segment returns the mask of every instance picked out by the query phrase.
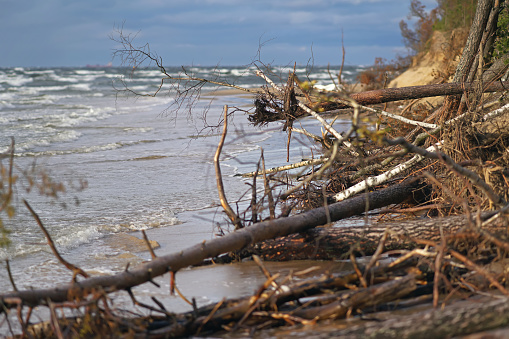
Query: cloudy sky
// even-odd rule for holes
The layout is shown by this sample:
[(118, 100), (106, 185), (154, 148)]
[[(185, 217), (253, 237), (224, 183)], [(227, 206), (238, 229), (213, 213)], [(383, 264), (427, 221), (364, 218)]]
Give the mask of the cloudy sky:
[[(346, 51), (346, 65), (371, 64), (376, 56), (392, 59), (396, 53), (404, 51), (399, 30), (399, 23), (408, 13), (410, 0), (122, 0), (0, 0), (0, 67), (61, 66), (80, 66), (88, 64), (105, 64), (112, 61), (112, 52), (119, 46), (110, 37), (116, 37), (115, 28), (122, 27), (125, 34), (137, 34), (135, 44), (142, 45), (149, 43), (151, 50), (157, 52), (166, 65), (247, 65), (256, 57), (261, 44), (260, 57), (263, 62), (286, 65), (292, 63), (305, 64), (312, 56), (316, 65), (340, 64), (342, 34)], [(423, 1), (430, 8), (435, 7), (436, 1)], [(119, 65), (120, 61), (113, 59), (113, 65)]]

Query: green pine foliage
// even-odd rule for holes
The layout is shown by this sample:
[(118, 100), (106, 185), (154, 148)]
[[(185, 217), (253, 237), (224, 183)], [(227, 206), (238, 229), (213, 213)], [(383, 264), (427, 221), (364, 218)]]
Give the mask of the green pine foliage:
[(508, 53), (509, 53), (509, 4), (506, 3), (499, 15), (497, 26), (497, 30), (493, 54), (493, 58), (496, 59)]
[(445, 31), (451, 31), (458, 28), (469, 27), (472, 22), (476, 12), (477, 0), (438, 0), (437, 13), (438, 20), (434, 23), (433, 28), (434, 30)]

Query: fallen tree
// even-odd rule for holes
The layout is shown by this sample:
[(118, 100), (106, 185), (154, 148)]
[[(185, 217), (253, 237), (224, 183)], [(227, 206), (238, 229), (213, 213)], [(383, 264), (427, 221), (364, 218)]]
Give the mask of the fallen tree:
[[(449, 83), (415, 86), (395, 88), (389, 88), (349, 94), (351, 98), (361, 105), (367, 105), (380, 104), (394, 101), (418, 99), (423, 98), (437, 96), (457, 95), (478, 90), (479, 86), (482, 86), (482, 91), (485, 93), (509, 90), (509, 82), (505, 81), (495, 81), (497, 82), (485, 83)], [(336, 108), (344, 108), (349, 106), (345, 105)], [(331, 97), (336, 97), (332, 93)]]
[[(390, 240), (382, 238), (374, 257), (364, 265), (351, 260), (352, 270), (335, 273), (326, 273), (310, 278), (300, 278), (313, 271), (294, 272), (282, 277), (279, 273), (271, 274), (256, 255), (252, 256), (267, 277), (266, 281), (253, 295), (236, 299), (227, 299), (180, 314), (168, 313), (160, 303), (162, 316), (149, 316), (132, 320), (112, 315), (110, 311), (94, 310), (84, 320), (76, 319), (58, 320), (59, 327), (69, 333), (88, 327), (97, 328), (110, 322), (117, 324), (115, 335), (142, 335), (147, 338), (178, 337), (216, 333), (220, 330), (237, 331), (244, 329), (251, 331), (286, 324), (307, 326), (297, 330), (313, 337), (385, 336), (396, 337), (424, 337), (430, 333), (439, 336), (465, 334), (495, 328), (507, 324), (507, 317), (501, 317), (499, 312), (505, 312), (506, 298), (476, 302), (433, 310), (429, 310), (409, 316), (393, 316), (390, 320), (373, 322), (368, 320), (356, 321), (363, 324), (342, 329), (325, 330), (316, 326), (318, 321), (328, 319), (342, 319), (359, 313), (364, 315), (382, 310), (407, 309), (407, 313), (413, 314), (413, 306), (421, 306), (435, 299), (434, 291), (440, 289), (475, 288), (474, 284), (483, 284), (470, 270), (476, 269), (487, 284), (492, 283), (505, 295), (509, 294), (494, 278), (501, 268), (488, 273), (453, 249), (454, 244), (479, 235), (483, 237), (482, 242), (492, 242), (507, 250), (509, 245), (488, 234), (486, 230), (506, 229), (501, 213), (466, 220), (460, 217), (442, 218), (436, 226), (444, 232), (439, 237), (449, 238), (441, 245), (431, 240), (415, 239), (421, 245), (427, 245), (425, 249), (403, 250), (398, 251), (400, 257), (381, 261), (381, 249), (390, 244)], [(51, 326), (37, 326), (27, 329), (27, 333), (41, 337), (52, 333)], [(399, 227), (404, 228), (403, 223), (388, 223), (384, 234), (392, 233)], [(422, 228), (414, 224), (408, 234), (415, 234), (414, 229), (420, 229), (418, 234), (422, 235)], [(482, 230), (476, 224), (486, 218)], [(441, 256), (443, 249), (454, 258)], [(460, 232), (451, 232), (458, 228), (465, 228)], [(435, 279), (442, 276), (443, 283)], [(431, 231), (431, 238), (438, 238)], [(438, 259), (441, 267), (435, 267)], [(408, 235), (401, 234), (402, 239)]]
[[(312, 104), (319, 105), (321, 112), (329, 114), (340, 113), (336, 110), (339, 110), (352, 107), (343, 101), (346, 96), (360, 105), (369, 105), (382, 104), (397, 101), (419, 99), (438, 96), (454, 96), (471, 93), (484, 93), (501, 92), (509, 90), (509, 81), (493, 81), (487, 82), (453, 83), (448, 83), (381, 89), (349, 94), (333, 92), (317, 92), (312, 96), (308, 96)], [(280, 120), (294, 119), (298, 119), (310, 115), (305, 109), (298, 109), (291, 112), (279, 109), (272, 103), (273, 99), (264, 98), (260, 98), (257, 105), (257, 109), (250, 117), (250, 121), (256, 124), (263, 124)], [(495, 69), (486, 72), (492, 76), (495, 72), (503, 72), (507, 69), (507, 65), (498, 63), (492, 67)], [(504, 60), (509, 60), (508, 54)], [(491, 78), (497, 78), (493, 76)]]
[(54, 288), (35, 290), (27, 290), (0, 294), (1, 311), (21, 305), (35, 306), (40, 305), (46, 305), (50, 302), (62, 302), (81, 299), (99, 290), (109, 293), (120, 290), (128, 290), (138, 285), (151, 281), (156, 277), (169, 272), (176, 272), (181, 269), (193, 265), (200, 264), (204, 259), (217, 257), (222, 254), (243, 249), (247, 246), (264, 240), (304, 231), (314, 227), (362, 213), (368, 210), (379, 208), (392, 204), (397, 204), (408, 198), (419, 186), (418, 180), (411, 180), (392, 186), (386, 189), (359, 196), (348, 200), (312, 210), (304, 213), (274, 220), (264, 221), (228, 234), (222, 237), (201, 243), (180, 252), (158, 257), (149, 262), (134, 269), (110, 276), (97, 276), (74, 282), (68, 285)]
[[(458, 232), (471, 233), (476, 227), (476, 223), (489, 219), (496, 212), (486, 212), (477, 221), (465, 215), (435, 218), (408, 220), (397, 222), (377, 223), (366, 225), (339, 227), (322, 227), (310, 229), (306, 231), (257, 243), (242, 251), (242, 257), (248, 257), (255, 254), (268, 261), (307, 260), (336, 260), (348, 258), (349, 253), (367, 256), (375, 254), (382, 238), (385, 251), (417, 248), (418, 244), (416, 240), (421, 239), (439, 242), (444, 235), (448, 239), (453, 239), (459, 236)], [(482, 230), (496, 236), (504, 234), (507, 226), (503, 218), (496, 223), (491, 223)]]
[[(330, 338), (397, 338), (438, 338), (465, 335), (500, 328), (504, 329), (501, 334), (506, 335), (509, 322), (509, 298), (500, 296), (495, 298), (479, 298), (469, 301), (457, 301), (444, 308), (428, 310), (402, 315), (396, 315), (391, 319), (380, 321), (366, 322), (360, 325), (356, 325), (346, 329), (325, 329), (321, 331), (303, 329), (302, 335), (321, 339)], [(489, 337), (489, 332), (483, 336), (477, 337), (473, 335), (467, 337), (479, 338)]]
[[(483, 55), (501, 3), (490, 0), (479, 0), (476, 16), (453, 83), (366, 92), (352, 95), (320, 92), (290, 74), (285, 85), (278, 86), (261, 69), (257, 74), (266, 80), (267, 86), (258, 97), (250, 120), (258, 124), (284, 119), (290, 145), (292, 131), (303, 133), (323, 145), (324, 157), (318, 161), (303, 161), (298, 166), (316, 166), (300, 174), (300, 182), (274, 198), (271, 182), (291, 186), (289, 182), (259, 166), (253, 174), (250, 218), (229, 207), (223, 191), (219, 165), (222, 140), (215, 157), (216, 175), (221, 203), (237, 230), (214, 240), (203, 242), (178, 253), (156, 257), (150, 262), (115, 275), (86, 278), (57, 288), (0, 293), (1, 313), (17, 307), (21, 315), (23, 307), (48, 306), (52, 312), (53, 334), (62, 328), (76, 330), (97, 326), (93, 321), (118, 325), (122, 334), (152, 337), (182, 336), (245, 327), (254, 330), (286, 323), (311, 325), (320, 320), (353, 316), (358, 310), (369, 312), (396, 299), (410, 301), (418, 294), (426, 295), (436, 308), (453, 294), (471, 294), (496, 288), (500, 294), (509, 295), (503, 284), (507, 279), (507, 269), (490, 270), (498, 263), (505, 264), (509, 246), (507, 239), (508, 163), (508, 134), (504, 125), (507, 106), (507, 63), (496, 61), (490, 69), (484, 69)], [(292, 275), (279, 280), (260, 265), (268, 279), (255, 295), (237, 300), (227, 300), (179, 315), (172, 314), (158, 301), (154, 300), (158, 307), (143, 305), (147, 309), (163, 314), (162, 318), (150, 317), (133, 321), (116, 317), (108, 307), (108, 293), (125, 289), (134, 298), (131, 288), (169, 272), (173, 274), (181, 269), (224, 254), (236, 258), (258, 255), (266, 259), (350, 259), (353, 271), (337, 274), (324, 274), (318, 278), (289, 284)], [(506, 324), (506, 317), (497, 323), (493, 312), (481, 305), (458, 311), (430, 312), (420, 328), (412, 325), (420, 318), (403, 318), (400, 326), (395, 322), (336, 332), (332, 335), (423, 335), (431, 333), (446, 336), (467, 333)], [(427, 204), (433, 201), (441, 214), (465, 214), (497, 208), (503, 209), (492, 218), (488, 213), (383, 225), (373, 225), (345, 228), (314, 228), (347, 217), (392, 204), (402, 203), (423, 185), (433, 186), (433, 193), (425, 198)], [(128, 40), (122, 40), (136, 65), (135, 56), (154, 62), (164, 77), (154, 96), (158, 94), (165, 83), (172, 83), (184, 100), (207, 82), (253, 92), (236, 86), (192, 77), (185, 72), (177, 78), (167, 73), (160, 59), (151, 55), (149, 49), (135, 50)], [(419, 115), (415, 109), (408, 118), (361, 105), (437, 95), (447, 95), (446, 103), (434, 112)], [(89, 313), (70, 324), (54, 315), (55, 302), (61, 307), (86, 307)], [(323, 128), (321, 137), (293, 127), (294, 119), (308, 114), (318, 120)], [(335, 130), (336, 109), (351, 106), (351, 126), (343, 134)], [(256, 177), (259, 173), (263, 176), (264, 196), (257, 198)], [(284, 201), (288, 207), (281, 218), (275, 218), (276, 204)], [(373, 254), (366, 266), (359, 265), (356, 256)], [(332, 204), (326, 204), (367, 190), (374, 191)], [(479, 310), (485, 313), (484, 323), (472, 319)], [(488, 303), (497, 312), (507, 312), (502, 304)], [(297, 204), (305, 212), (288, 216)], [(390, 255), (400, 255), (387, 263), (380, 259)], [(225, 109), (223, 140), (225, 136), (228, 110)], [(270, 213), (268, 220), (260, 221), (265, 209)], [(407, 177), (420, 177), (419, 181), (403, 181)], [(407, 125), (418, 127), (405, 135)], [(367, 119), (360, 119), (361, 111), (367, 112)], [(179, 87), (188, 83), (195, 83), (187, 89)], [(328, 122), (324, 113), (334, 116)], [(490, 119), (491, 126), (483, 124)]]

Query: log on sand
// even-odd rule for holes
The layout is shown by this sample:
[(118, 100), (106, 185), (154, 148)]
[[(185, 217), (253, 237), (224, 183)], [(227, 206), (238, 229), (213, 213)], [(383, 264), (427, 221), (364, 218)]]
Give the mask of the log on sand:
[[(315, 228), (301, 233), (264, 241), (256, 244), (243, 251), (242, 256), (247, 256), (255, 254), (266, 260), (276, 261), (295, 260), (335, 260), (347, 258), (350, 252), (363, 255), (373, 255), (384, 233), (389, 232), (384, 247), (387, 250), (413, 249), (416, 245), (415, 239), (440, 241), (440, 229), (442, 229), (445, 235), (452, 235), (462, 229), (466, 229), (476, 223), (465, 215), (451, 217), (408, 220), (399, 222), (377, 223), (370, 225), (362, 225), (358, 226)], [(491, 223), (482, 229), (493, 233), (504, 232), (507, 226), (503, 224), (503, 219), (501, 223)], [(494, 212), (488, 212), (481, 215), (481, 220), (489, 218)]]
[(109, 293), (120, 290), (128, 290), (135, 286), (145, 283), (168, 272), (176, 272), (181, 269), (189, 266), (199, 264), (205, 259), (215, 257), (228, 252), (237, 251), (261, 241), (304, 231), (317, 226), (365, 212), (365, 211), (399, 203), (411, 196), (413, 191), (422, 186), (418, 180), (413, 179), (384, 189), (363, 195), (293, 216), (261, 222), (218, 238), (195, 245), (180, 252), (157, 257), (153, 260), (134, 269), (113, 275), (92, 277), (66, 285), (54, 288), (26, 290), (0, 294), (0, 312), (4, 311), (22, 304), (29, 306), (46, 305), (50, 302), (61, 302), (83, 298), (93, 292), (99, 290)]

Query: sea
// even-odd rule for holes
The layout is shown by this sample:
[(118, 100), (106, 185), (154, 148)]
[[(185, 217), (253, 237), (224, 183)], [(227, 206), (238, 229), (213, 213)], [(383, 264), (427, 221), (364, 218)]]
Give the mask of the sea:
[[(15, 214), (11, 219), (4, 211), (0, 216), (4, 226), (9, 232), (10, 246), (0, 247), (0, 293), (13, 290), (6, 267), (6, 259), (18, 289), (46, 288), (70, 281), (72, 275), (55, 258), (41, 230), (23, 202), (27, 201), (37, 214), (64, 258), (94, 275), (115, 273), (123, 270), (128, 262), (136, 264), (150, 259), (148, 252), (132, 242), (133, 238), (141, 239), (140, 230), (146, 230), (149, 237), (161, 244), (156, 253), (167, 254), (215, 237), (229, 228), (219, 205), (213, 161), (222, 130), (223, 109), (227, 104), (230, 112), (228, 135), (221, 156), (221, 167), (227, 198), (235, 209), (245, 208), (250, 198), (252, 179), (244, 179), (236, 175), (255, 170), (262, 150), (267, 168), (287, 164), (287, 134), (282, 131), (282, 122), (255, 127), (247, 119), (253, 108), (254, 96), (222, 89), (215, 84), (183, 81), (178, 86), (167, 79), (156, 68), (136, 69), (117, 67), (24, 68), (0, 68), (0, 154), (3, 167), (7, 171), (13, 144), (13, 173), (16, 177), (12, 204)], [(165, 71), (174, 76), (189, 76), (223, 82), (246, 88), (258, 88), (266, 83), (255, 75), (255, 67), (192, 67), (167, 67)], [(305, 137), (294, 134), (289, 149), (289, 162), (320, 156), (320, 149)], [(298, 78), (318, 81), (317, 85), (328, 85), (339, 72), (339, 67), (308, 67), (296, 67)], [(276, 83), (284, 83), (291, 68), (273, 67), (271, 77)], [(354, 82), (362, 66), (344, 66), (343, 81)], [(221, 287), (233, 285), (229, 280), (244, 269), (227, 267)], [(304, 119), (298, 124), (320, 135), (320, 126), (312, 119)], [(223, 298), (215, 290), (203, 302)], [(349, 122), (343, 122), (345, 130)]]

